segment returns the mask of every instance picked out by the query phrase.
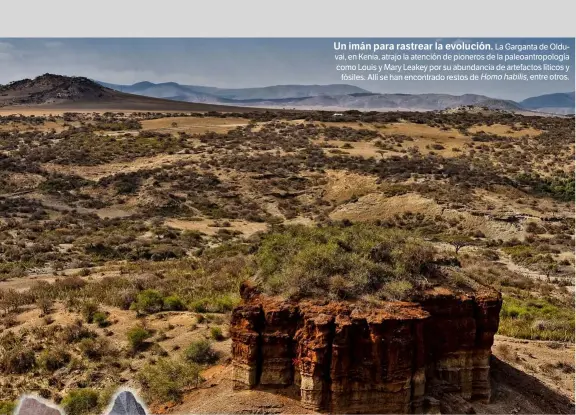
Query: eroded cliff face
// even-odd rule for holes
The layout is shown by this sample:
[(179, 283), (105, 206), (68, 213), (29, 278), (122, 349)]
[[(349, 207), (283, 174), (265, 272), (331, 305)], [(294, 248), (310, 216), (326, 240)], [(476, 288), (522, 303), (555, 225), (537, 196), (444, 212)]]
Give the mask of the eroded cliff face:
[(439, 401), (433, 398), (436, 386), (466, 400), (477, 399), (487, 402), (490, 398), (489, 363), (494, 334), (497, 330), (501, 299), (499, 293), (490, 289), (464, 294), (441, 289), (425, 292), (413, 302), (383, 302), (377, 306), (363, 307), (353, 303), (312, 301), (290, 302), (259, 295), (248, 286), (242, 288), (243, 303), (234, 310), (232, 320), (234, 379), (235, 388), (297, 387), (300, 391), (301, 405), (309, 409), (334, 413), (438, 413)]

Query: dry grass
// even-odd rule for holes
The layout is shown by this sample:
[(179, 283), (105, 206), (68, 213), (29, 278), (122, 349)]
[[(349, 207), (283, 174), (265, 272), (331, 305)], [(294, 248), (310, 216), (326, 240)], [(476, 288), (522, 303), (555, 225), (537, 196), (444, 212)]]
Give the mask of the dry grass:
[(377, 190), (378, 186), (376, 182), (376, 178), (372, 176), (366, 176), (344, 171), (333, 170), (327, 172), (328, 183), (324, 186), (323, 198), (326, 200), (333, 201), (337, 203), (340, 203), (348, 200), (354, 196), (359, 197)]
[[(233, 128), (240, 126), (246, 126), (249, 122), (249, 120), (242, 118), (196, 117), (168, 117), (142, 121), (142, 130), (154, 130), (162, 132), (185, 132), (189, 134), (193, 134), (211, 132), (223, 133), (228, 131)], [(172, 125), (176, 122), (176, 126)]]
[[(57, 132), (60, 132), (66, 129), (61, 122), (47, 121), (40, 125), (31, 125), (24, 123), (17, 122), (13, 122), (9, 124), (0, 125), (0, 131), (10, 131), (16, 129), (23, 132), (30, 131), (40, 131), (44, 132), (49, 131), (53, 129)], [(3, 114), (1, 109), (0, 112), (0, 116), (10, 114)]]
[(428, 140), (437, 139), (445, 139), (443, 140), (458, 138), (464, 138), (465, 136), (457, 130), (452, 128), (444, 130), (424, 124), (419, 124), (407, 122), (402, 123), (394, 123), (388, 124), (383, 128), (379, 128), (379, 130), (383, 135), (400, 134), (410, 136), (415, 138), (430, 139)]
[(517, 131), (512, 129), (507, 125), (498, 124), (494, 124), (489, 126), (487, 125), (475, 126), (468, 129), (468, 131), (472, 133), (476, 133), (482, 131), (486, 133), (493, 134), (501, 136), (506, 136), (518, 138), (526, 135), (532, 137), (536, 136), (542, 132), (542, 131), (531, 127), (525, 128), (520, 127)]
[[(364, 141), (351, 143), (339, 140), (326, 140), (321, 139), (317, 140), (312, 140), (313, 143), (321, 147), (325, 147), (324, 151), (326, 155), (330, 157), (342, 154), (353, 156), (358, 156), (364, 158), (378, 158), (401, 154), (397, 152), (384, 151), (383, 155), (378, 152), (380, 149), (371, 142)], [(332, 149), (338, 149), (338, 153), (333, 152)], [(346, 145), (350, 147), (342, 147)]]
[(252, 235), (257, 232), (265, 232), (268, 226), (266, 223), (258, 222), (251, 222), (243, 220), (237, 221), (232, 220), (226, 221), (228, 226), (222, 226), (223, 222), (217, 222), (208, 219), (194, 220), (170, 219), (164, 223), (169, 227), (181, 230), (189, 230), (201, 232), (201, 233), (212, 236), (217, 234), (219, 230), (225, 229), (234, 232), (239, 232), (247, 237)]
[(98, 180), (104, 177), (120, 173), (126, 173), (133, 172), (145, 169), (160, 167), (179, 161), (184, 161), (197, 160), (198, 156), (194, 154), (161, 154), (149, 157), (139, 157), (129, 162), (116, 162), (108, 163), (92, 166), (64, 165), (49, 163), (45, 163), (41, 166), (48, 171), (68, 175), (75, 175), (90, 180)]

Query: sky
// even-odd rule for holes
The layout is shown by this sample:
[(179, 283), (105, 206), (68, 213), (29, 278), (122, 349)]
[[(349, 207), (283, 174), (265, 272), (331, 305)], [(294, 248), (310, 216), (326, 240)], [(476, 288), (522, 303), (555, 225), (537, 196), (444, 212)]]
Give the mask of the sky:
[(504, 81), (464, 82), (459, 81), (431, 82), (342, 81), (336, 68), (334, 41), (380, 43), (417, 41), (450, 43), (478, 41), (491, 42), (538, 43), (544, 39), (389, 39), (285, 38), (120, 38), (68, 38), (34, 39), (0, 38), (0, 85), (24, 78), (32, 78), (45, 73), (80, 76), (116, 84), (131, 84), (142, 81), (158, 82), (176, 82), (182, 84), (232, 88), (255, 87), (284, 84), (321, 84), (344, 83), (355, 85), (373, 92), (388, 93), (444, 93), (458, 95), (469, 93), (481, 94), (497, 98), (520, 100), (532, 96), (557, 92), (569, 92), (574, 90), (574, 39), (545, 39), (568, 44), (571, 68), (569, 81), (529, 82)]

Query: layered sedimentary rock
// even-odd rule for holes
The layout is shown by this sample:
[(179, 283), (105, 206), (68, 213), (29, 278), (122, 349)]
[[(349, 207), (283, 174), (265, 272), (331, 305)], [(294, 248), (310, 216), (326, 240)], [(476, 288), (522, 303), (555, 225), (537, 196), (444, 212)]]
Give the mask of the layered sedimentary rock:
[(475, 398), (487, 403), (490, 398), (489, 374), (491, 350), (495, 334), (498, 328), (501, 303), (501, 297), (496, 292), (489, 290), (473, 295), (456, 295), (446, 290), (438, 292), (434, 292), (422, 297), (420, 303), (423, 309), (429, 313), (430, 317), (425, 326), (425, 343), (427, 347), (427, 367), (429, 374), (450, 384), (455, 386), (455, 390), (465, 399)]
[(234, 384), (236, 388), (297, 387), (300, 391), (301, 405), (309, 409), (334, 413), (437, 413), (438, 404), (429, 385), (438, 382), (463, 399), (479, 399), (486, 401), (490, 398), (489, 369), (490, 351), (497, 328), (501, 299), (498, 293), (489, 289), (473, 293), (456, 293), (440, 289), (426, 292), (412, 302), (383, 302), (377, 305), (367, 306), (344, 302), (309, 301), (291, 302), (262, 296), (245, 285), (242, 290), (243, 303), (234, 310), (232, 321)]

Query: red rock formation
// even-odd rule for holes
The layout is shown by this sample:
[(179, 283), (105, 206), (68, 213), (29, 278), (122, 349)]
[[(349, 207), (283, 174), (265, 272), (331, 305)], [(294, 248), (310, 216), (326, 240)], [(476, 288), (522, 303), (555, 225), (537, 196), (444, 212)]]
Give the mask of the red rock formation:
[(489, 373), (490, 350), (497, 327), (502, 298), (495, 291), (486, 289), (480, 293), (456, 294), (446, 290), (428, 291), (414, 302), (386, 302), (368, 308), (353, 303), (308, 301), (296, 303), (261, 296), (251, 288), (243, 287), (242, 294), (245, 302), (234, 310), (232, 324), (234, 383), (236, 388), (297, 386), (300, 390), (301, 404), (309, 409), (334, 413), (433, 413), (439, 406), (426, 382), (438, 381), (462, 398), (488, 400), (490, 396)]

